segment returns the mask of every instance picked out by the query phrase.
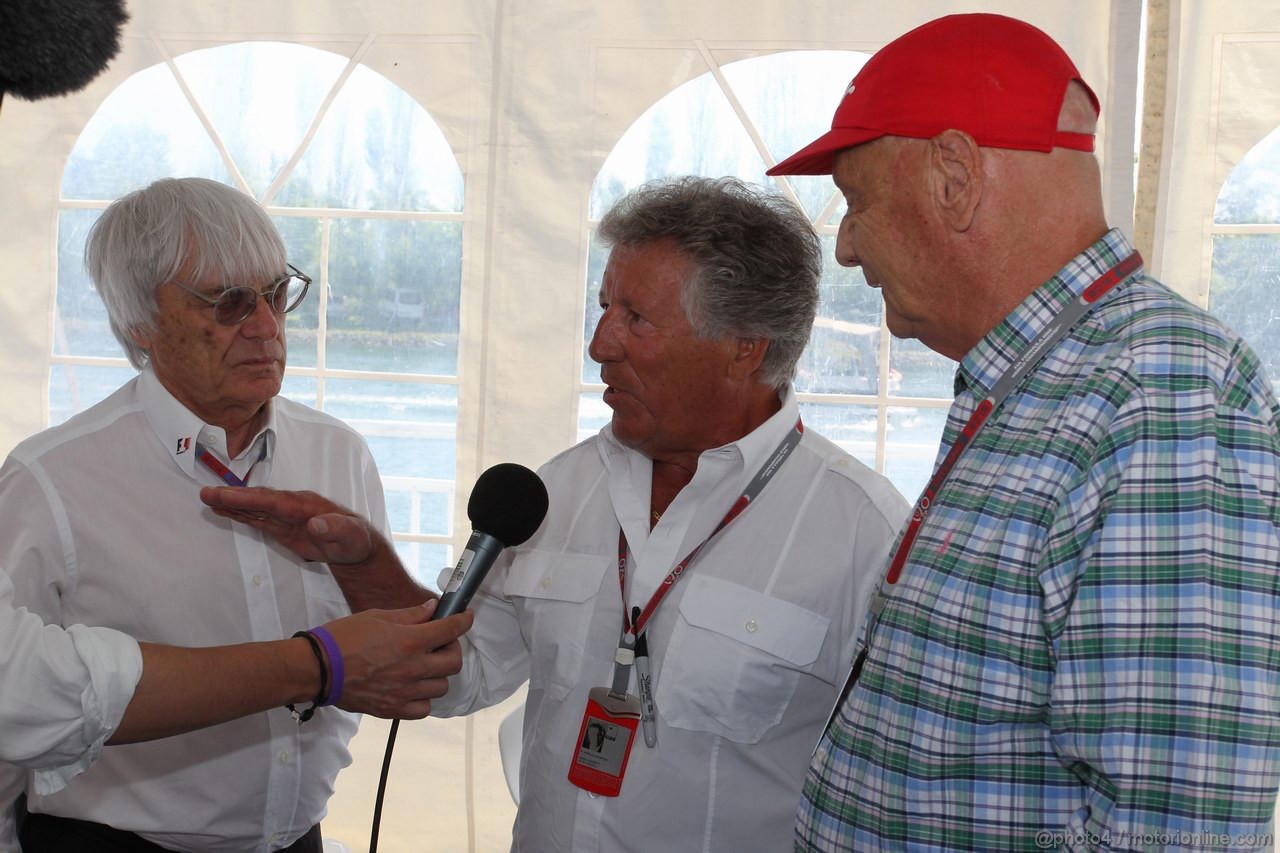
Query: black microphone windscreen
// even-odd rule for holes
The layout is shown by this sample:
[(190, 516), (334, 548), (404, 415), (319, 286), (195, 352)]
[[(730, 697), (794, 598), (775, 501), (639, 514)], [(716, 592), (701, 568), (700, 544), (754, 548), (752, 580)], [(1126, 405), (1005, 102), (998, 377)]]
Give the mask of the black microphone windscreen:
[(121, 28), (128, 19), (123, 0), (3, 0), (0, 4), (0, 91), (29, 100), (66, 94), (82, 88), (101, 72), (119, 50)]
[(491, 535), (507, 547), (521, 544), (534, 534), (543, 521), (549, 505), (549, 498), (544, 484), (534, 471), (515, 463), (501, 463), (484, 471), (476, 482), (467, 504), (467, 513), (473, 529)]

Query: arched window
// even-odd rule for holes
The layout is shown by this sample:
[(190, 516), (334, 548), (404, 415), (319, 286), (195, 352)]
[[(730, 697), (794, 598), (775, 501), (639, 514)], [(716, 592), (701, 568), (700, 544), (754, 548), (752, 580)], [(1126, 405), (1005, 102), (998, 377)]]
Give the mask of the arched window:
[[(796, 388), (804, 421), (870, 466), (884, 473), (911, 499), (927, 482), (951, 399), (954, 364), (913, 341), (893, 340), (884, 325), (882, 303), (878, 293), (867, 286), (861, 270), (841, 267), (834, 261), (835, 234), (844, 210), (843, 200), (828, 176), (792, 176), (777, 181), (765, 176), (767, 157), (777, 162), (829, 129), (829, 119), (848, 82), (869, 56), (851, 51), (793, 51), (747, 59), (716, 67), (670, 92), (637, 119), (616, 144), (596, 178), (588, 209), (592, 229), (612, 203), (643, 181), (676, 174), (732, 175), (788, 193), (806, 211), (822, 240), (824, 269), (818, 316), (809, 346), (799, 365)], [(584, 339), (579, 411), (579, 437), (586, 438), (610, 420), (610, 411), (602, 402), (598, 368), (585, 351), (599, 316), (598, 293), (608, 252), (593, 239), (586, 270)]]
[(452, 562), (462, 240), (463, 182), (458, 163), (437, 125), (421, 106), (387, 79), (354, 60), (311, 47), (275, 42), (247, 42), (197, 50), (136, 73), (109, 95), (81, 134), (64, 170), (59, 221), (59, 254), (53, 361), (49, 391), (49, 422), (56, 424), (106, 396), (133, 375), (108, 327), (106, 313), (82, 266), (86, 231), (111, 200), (164, 176), (202, 176), (241, 188), (265, 205), (284, 237), (291, 262), (314, 278), (312, 293), (287, 319), (288, 362), (283, 394), (346, 420), (365, 436), (382, 473), (397, 549), (421, 582), (433, 587), (441, 567)]
[(1212, 263), (1209, 287), (1209, 309), (1244, 337), (1258, 354), (1276, 389), (1280, 390), (1280, 128), (1276, 128), (1248, 152), (1227, 177), (1216, 201), (1212, 230)]

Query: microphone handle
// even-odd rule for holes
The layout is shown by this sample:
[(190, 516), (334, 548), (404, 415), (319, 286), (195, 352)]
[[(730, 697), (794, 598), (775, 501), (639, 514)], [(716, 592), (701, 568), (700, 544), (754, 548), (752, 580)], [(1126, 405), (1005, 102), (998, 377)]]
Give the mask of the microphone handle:
[(433, 620), (445, 618), (465, 609), (504, 547), (503, 543), (496, 538), (479, 530), (474, 530), (442, 594)]

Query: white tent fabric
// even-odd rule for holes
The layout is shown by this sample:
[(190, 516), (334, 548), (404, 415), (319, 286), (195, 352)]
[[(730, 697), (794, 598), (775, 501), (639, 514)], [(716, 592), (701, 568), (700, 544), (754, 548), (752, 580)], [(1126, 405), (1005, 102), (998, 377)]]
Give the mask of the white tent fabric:
[[(5, 101), (0, 128), (0, 185), (6, 201), (0, 213), (3, 317), (16, 328), (0, 338), (6, 405), (0, 416), (0, 452), (45, 425), (48, 359), (52, 344), (58, 196), (62, 169), (77, 137), (104, 98), (133, 73), (190, 50), (243, 40), (275, 40), (316, 46), (347, 56), (363, 51), (361, 61), (407, 91), (439, 122), (459, 161), (466, 181), (459, 479), (496, 460), (543, 461), (572, 440), (580, 350), (576, 332), (581, 326), (586, 200), (597, 172), (614, 144), (641, 113), (670, 90), (719, 63), (780, 50), (837, 49), (869, 51), (927, 19), (972, 5), (942, 2), (781, 4), (774, 2), (697, 3), (517, 2), (221, 2), (192, 4), (134, 0), (122, 52), (103, 75), (81, 92), (53, 102)], [(985, 9), (1021, 17), (1049, 31), (1066, 47), (1104, 102), (1100, 152), (1105, 162), (1111, 216), (1126, 229), (1130, 222), (1138, 2), (1127, 0), (1050, 4), (1008, 1), (983, 3)]]
[[(1208, 296), (1214, 203), (1230, 172), (1250, 150), (1280, 125), (1280, 52), (1280, 4), (1242, 2), (1196, 2), (1185, 0), (1171, 7), (1167, 98), (1164, 106), (1166, 142), (1156, 213), (1156, 249), (1153, 259), (1156, 275), (1193, 301), (1204, 305)], [(1254, 234), (1276, 230), (1254, 228)]]
[[(410, 94), (438, 122), (462, 170), (465, 186), (456, 468), (460, 507), (478, 471), (501, 460), (537, 465), (576, 440), (582, 359), (583, 295), (589, 240), (588, 201), (595, 178), (615, 144), (645, 110), (679, 85), (737, 59), (791, 50), (869, 51), (939, 14), (980, 9), (1020, 17), (1046, 30), (1065, 47), (1104, 103), (1098, 144), (1111, 223), (1132, 234), (1135, 135), (1140, 67), (1141, 0), (1015, 0), (871, 2), (867, 0), (703, 0), (693, 3), (670, 0), (272, 0), (132, 0), (122, 51), (106, 72), (79, 94), (32, 103), (5, 99), (0, 124), (0, 453), (47, 425), (50, 366), (54, 347), (60, 189), (64, 167), (77, 138), (106, 97), (134, 73), (194, 50), (244, 41), (276, 41), (312, 46), (358, 60)], [(1155, 221), (1155, 251), (1148, 260), (1170, 285), (1201, 305), (1207, 301), (1214, 200), (1229, 170), (1280, 121), (1280, 5), (1266, 0), (1168, 0), (1170, 25), (1167, 86), (1158, 197), (1146, 214)], [(381, 839), (385, 850), (505, 850), (513, 810), (498, 762), (497, 728), (518, 698), (469, 720), (417, 723), (402, 730)], [(384, 726), (368, 720), (357, 740), (357, 763), (341, 776), (325, 834), (350, 850), (364, 849)], [(466, 519), (454, 517), (455, 545), (466, 536)]]

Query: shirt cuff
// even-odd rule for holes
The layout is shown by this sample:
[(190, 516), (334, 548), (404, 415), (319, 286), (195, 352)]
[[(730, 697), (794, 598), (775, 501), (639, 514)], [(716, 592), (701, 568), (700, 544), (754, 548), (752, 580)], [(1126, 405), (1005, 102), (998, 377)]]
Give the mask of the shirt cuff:
[(33, 772), (32, 781), (33, 792), (40, 796), (47, 796), (63, 789), (76, 776), (88, 769), (98, 758), (107, 740), (118, 727), (133, 696), (142, 673), (142, 654), (137, 642), (123, 633), (110, 629), (75, 625), (66, 630), (89, 674), (89, 681), (81, 695), (83, 718), (82, 747), (78, 754), (59, 757), (64, 763)]

